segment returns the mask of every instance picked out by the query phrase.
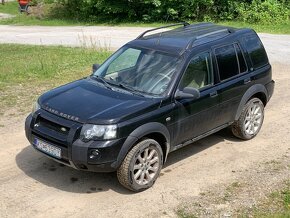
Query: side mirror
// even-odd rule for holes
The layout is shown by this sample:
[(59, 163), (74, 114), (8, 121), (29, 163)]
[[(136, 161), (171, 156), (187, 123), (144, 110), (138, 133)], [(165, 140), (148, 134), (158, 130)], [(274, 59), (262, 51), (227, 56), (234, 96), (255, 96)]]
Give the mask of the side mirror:
[(93, 63), (92, 68), (93, 73), (101, 66), (98, 64), (94, 64)]
[(191, 100), (198, 99), (200, 97), (200, 93), (198, 89), (190, 87), (185, 87), (182, 91), (178, 90), (175, 95), (175, 99), (179, 100), (182, 99), (193, 99)]

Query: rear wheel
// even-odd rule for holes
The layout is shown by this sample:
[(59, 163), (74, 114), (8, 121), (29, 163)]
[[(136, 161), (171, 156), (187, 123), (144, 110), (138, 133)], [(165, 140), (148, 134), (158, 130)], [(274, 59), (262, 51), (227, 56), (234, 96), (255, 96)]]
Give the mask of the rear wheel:
[(235, 136), (244, 140), (248, 140), (253, 138), (257, 135), (261, 128), (263, 123), (264, 117), (264, 106), (261, 100), (257, 98), (252, 98), (254, 99), (249, 100), (246, 105), (245, 105), (239, 118), (232, 126), (232, 131)]
[(151, 187), (154, 183), (158, 177), (162, 167), (163, 163), (163, 158), (161, 146), (155, 140), (149, 139), (145, 139), (137, 144), (129, 151), (117, 172), (117, 176), (120, 183), (125, 187), (133, 191), (141, 191)]

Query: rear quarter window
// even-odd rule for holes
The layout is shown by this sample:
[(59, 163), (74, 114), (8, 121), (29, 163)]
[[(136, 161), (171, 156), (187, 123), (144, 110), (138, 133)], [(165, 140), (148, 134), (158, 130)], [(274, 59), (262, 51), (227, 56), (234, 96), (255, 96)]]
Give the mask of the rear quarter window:
[(266, 52), (258, 36), (254, 34), (250, 35), (248, 35), (242, 39), (243, 43), (243, 44), (247, 51), (249, 55), (252, 62), (254, 68), (258, 68), (263, 66), (267, 64), (268, 62), (268, 60)]
[(235, 44), (231, 44), (229, 45), (228, 45), (215, 49), (215, 54), (217, 62), (220, 78), (221, 81), (225, 80), (239, 74), (238, 62), (236, 52), (234, 45)]

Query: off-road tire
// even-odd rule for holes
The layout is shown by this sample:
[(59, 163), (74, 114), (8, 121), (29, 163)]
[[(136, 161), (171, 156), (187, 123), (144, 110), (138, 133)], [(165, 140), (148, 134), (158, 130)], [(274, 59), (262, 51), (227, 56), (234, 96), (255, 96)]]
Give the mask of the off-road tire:
[[(259, 132), (262, 126), (264, 118), (264, 105), (260, 99), (258, 98), (252, 98), (246, 103), (244, 107), (238, 120), (237, 120), (232, 124), (231, 129), (233, 134), (237, 137), (244, 140), (249, 140), (255, 137)], [(247, 133), (246, 129), (245, 128), (245, 121), (249, 108), (255, 104), (259, 107), (261, 108), (261, 122), (257, 130), (252, 134)]]
[[(135, 192), (139, 192), (149, 188), (152, 186), (158, 177), (163, 165), (163, 153), (161, 147), (158, 142), (152, 139), (145, 139), (136, 144), (128, 153), (117, 171), (117, 177), (120, 183), (126, 188), (130, 190)], [(152, 179), (148, 184), (142, 185), (138, 184), (134, 178), (134, 165), (136, 164), (137, 158), (140, 154), (141, 156), (143, 151), (144, 152), (147, 148), (155, 150), (158, 158), (159, 165), (155, 175)]]

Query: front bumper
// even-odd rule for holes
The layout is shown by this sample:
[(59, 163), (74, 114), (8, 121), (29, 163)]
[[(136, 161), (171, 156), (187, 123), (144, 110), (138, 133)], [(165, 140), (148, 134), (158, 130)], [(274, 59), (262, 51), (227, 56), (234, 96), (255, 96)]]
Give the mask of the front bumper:
[[(94, 141), (84, 142), (79, 139), (78, 140), (82, 125), (78, 123), (71, 121), (65, 119), (49, 113), (43, 110), (41, 110), (33, 115), (29, 115), (26, 119), (25, 126), (26, 137), (35, 149), (58, 162), (77, 169), (82, 170), (98, 172), (111, 172), (116, 171), (119, 166), (117, 163), (117, 158), (122, 146), (125, 141), (125, 138), (106, 141)], [(61, 149), (61, 158), (59, 159), (49, 155), (39, 150), (34, 144), (35, 138)], [(56, 129), (60, 126), (65, 127), (68, 131), (64, 134)], [(99, 155), (91, 157), (92, 150), (98, 150)]]

